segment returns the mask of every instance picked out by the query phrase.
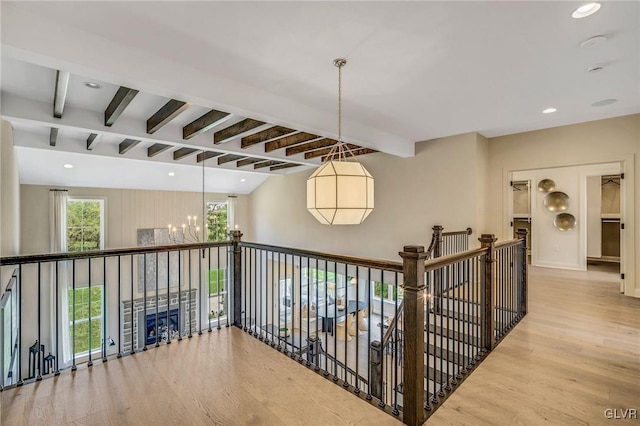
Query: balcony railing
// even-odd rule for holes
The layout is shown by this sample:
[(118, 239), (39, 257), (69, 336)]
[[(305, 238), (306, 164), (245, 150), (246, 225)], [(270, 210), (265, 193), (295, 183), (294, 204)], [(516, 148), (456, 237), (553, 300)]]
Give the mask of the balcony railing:
[(453, 254), (441, 257), (444, 234), (439, 227), (430, 252), (419, 246), (408, 246), (401, 252), (402, 262), (385, 261), (244, 242), (238, 229), (230, 232), (231, 241), (73, 253), (65, 253), (1, 258), (0, 272), (11, 278), (1, 298), (2, 388), (11, 387), (59, 374), (63, 370), (91, 367), (95, 361), (107, 362), (109, 358), (130, 355), (232, 324), (408, 424), (421, 424), (456, 388), (518, 321), (526, 314), (526, 231), (515, 240), (497, 244), (492, 235), (482, 235), (480, 248), (467, 251), (469, 231), (453, 234)]

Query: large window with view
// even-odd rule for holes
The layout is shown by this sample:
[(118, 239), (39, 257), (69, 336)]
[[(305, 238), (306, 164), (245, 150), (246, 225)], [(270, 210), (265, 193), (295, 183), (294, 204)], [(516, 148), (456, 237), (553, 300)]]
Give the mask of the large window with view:
[[(102, 342), (102, 334), (104, 302), (103, 284), (92, 284), (90, 288), (87, 283), (76, 283), (74, 287), (67, 290), (67, 296), (70, 344), (72, 353), (78, 356), (86, 355), (91, 351), (100, 350)], [(69, 199), (67, 206), (67, 244), (69, 252), (77, 252), (104, 249), (104, 199)]]
[(227, 233), (228, 233), (228, 202), (208, 202), (206, 206), (207, 216), (207, 235), (208, 241), (224, 241), (228, 239)]

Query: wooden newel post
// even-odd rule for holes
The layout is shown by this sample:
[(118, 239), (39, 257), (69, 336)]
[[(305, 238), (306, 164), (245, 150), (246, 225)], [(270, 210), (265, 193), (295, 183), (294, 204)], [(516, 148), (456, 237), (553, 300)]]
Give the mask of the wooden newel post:
[(242, 285), (241, 276), (242, 254), (239, 243), (243, 234), (239, 229), (229, 231), (229, 234), (232, 244), (233, 284), (233, 326), (242, 327)]
[[(443, 290), (443, 269), (441, 268), (438, 270), (434, 271), (433, 278), (433, 287), (431, 290), (431, 295), (435, 312), (441, 313), (442, 298), (441, 297)], [(438, 258), (442, 256), (443, 252), (443, 226), (435, 225), (433, 228), (433, 234), (434, 244), (432, 258)]]
[(383, 390), (382, 361), (382, 345), (380, 341), (373, 341), (370, 345), (370, 393), (372, 396), (382, 400)]
[(495, 345), (495, 319), (494, 310), (495, 306), (494, 295), (494, 273), (495, 251), (495, 243), (497, 239), (494, 234), (482, 234), (479, 239), (482, 248), (488, 248), (484, 264), (483, 284), (482, 294), (483, 298), (482, 303), (482, 341), (483, 347), (488, 351), (492, 351)]
[(404, 366), (403, 389), (403, 422), (408, 425), (421, 425), (424, 421), (424, 393), (425, 389), (424, 382), (425, 375), (424, 348), (425, 302), (425, 284), (424, 280), (425, 270), (424, 262), (427, 256), (423, 246), (405, 246), (404, 251), (399, 253), (403, 259), (404, 323), (404, 339), (403, 362)]
[(526, 316), (528, 309), (528, 239), (528, 229), (518, 229), (516, 232), (517, 238), (523, 240), (521, 252), (521, 302), (521, 314)]

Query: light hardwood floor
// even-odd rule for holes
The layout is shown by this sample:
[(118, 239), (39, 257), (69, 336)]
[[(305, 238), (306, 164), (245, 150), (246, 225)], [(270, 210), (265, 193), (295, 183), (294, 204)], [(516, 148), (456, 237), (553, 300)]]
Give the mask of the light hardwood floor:
[[(454, 425), (509, 424), (557, 424), (561, 425), (594, 424), (616, 424), (624, 420), (608, 420), (603, 412), (608, 408), (617, 409), (635, 408), (640, 413), (640, 299), (626, 298), (620, 294), (616, 275), (596, 271), (578, 272), (531, 267), (530, 272), (529, 314), (523, 320), (429, 420), (428, 425), (450, 424)], [(640, 418), (629, 422), (640, 424)]]
[[(356, 424), (369, 425), (400, 424), (391, 417), (239, 330), (223, 330), (191, 339), (92, 367), (89, 371), (80, 368), (75, 374), (63, 373), (60, 377), (2, 392), (0, 396), (0, 422), (1, 426), (17, 424), (239, 424)], [(530, 268), (530, 313), (428, 421), (428, 425), (451, 424), (494, 424), (612, 424), (604, 415), (605, 408), (640, 408), (640, 300), (621, 297), (613, 275), (595, 271), (579, 272)]]

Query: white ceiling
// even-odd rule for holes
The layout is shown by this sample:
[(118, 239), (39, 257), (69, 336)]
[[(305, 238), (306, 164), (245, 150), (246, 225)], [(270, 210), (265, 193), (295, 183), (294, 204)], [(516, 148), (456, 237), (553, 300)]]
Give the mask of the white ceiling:
[[(1, 2), (3, 93), (52, 104), (51, 71), (44, 68), (39, 82), (31, 84), (30, 71), (20, 72), (20, 61), (71, 71), (68, 110), (104, 110), (97, 98), (109, 100), (119, 85), (138, 88), (143, 92), (127, 109), (128, 118), (148, 118), (147, 113), (172, 98), (193, 102), (203, 112), (210, 107), (335, 138), (336, 130), (336, 71), (331, 60), (342, 55), (349, 61), (343, 72), (345, 140), (397, 155), (413, 156), (414, 142), (477, 130), (489, 137), (640, 112), (640, 2), (604, 2), (599, 12), (582, 20), (571, 19), (571, 12), (585, 2), (187, 2)], [(188, 110), (158, 136), (165, 137), (199, 115)], [(100, 95), (88, 93), (79, 76), (108, 83)], [(578, 47), (585, 39), (600, 34), (608, 36), (608, 42), (587, 48)], [(619, 99), (615, 104), (592, 108), (591, 103), (610, 98)], [(587, 66), (603, 63), (604, 71), (587, 73)], [(552, 106), (559, 110), (553, 114), (541, 114), (542, 109)], [(194, 143), (211, 144), (211, 134)]]

